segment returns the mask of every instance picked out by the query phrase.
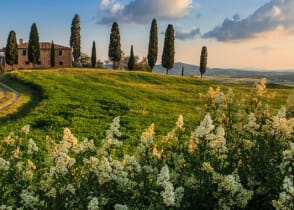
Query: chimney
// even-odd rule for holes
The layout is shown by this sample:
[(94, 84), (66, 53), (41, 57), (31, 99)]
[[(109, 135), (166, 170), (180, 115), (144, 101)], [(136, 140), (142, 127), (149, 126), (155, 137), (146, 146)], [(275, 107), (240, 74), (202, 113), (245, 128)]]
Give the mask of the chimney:
[(21, 37), (19, 40), (19, 44), (23, 44), (23, 39)]

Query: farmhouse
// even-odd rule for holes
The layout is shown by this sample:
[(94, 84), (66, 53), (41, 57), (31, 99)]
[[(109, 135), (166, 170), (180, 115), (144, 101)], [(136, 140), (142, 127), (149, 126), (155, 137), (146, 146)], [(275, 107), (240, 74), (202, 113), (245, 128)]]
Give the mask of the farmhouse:
[[(40, 58), (38, 63), (33, 66), (33, 64), (29, 62), (28, 55), (28, 43), (24, 42), (21, 38), (19, 41), (18, 48), (18, 64), (14, 65), (14, 68), (18, 69), (47, 68), (51, 68), (51, 43), (49, 42), (40, 42)], [(54, 43), (55, 55), (55, 66), (56, 68), (65, 67), (71, 67), (72, 65), (72, 57), (71, 48), (55, 44)], [(10, 66), (6, 64), (5, 67), (8, 70), (10, 70)], [(3, 60), (3, 55), (2, 58)]]

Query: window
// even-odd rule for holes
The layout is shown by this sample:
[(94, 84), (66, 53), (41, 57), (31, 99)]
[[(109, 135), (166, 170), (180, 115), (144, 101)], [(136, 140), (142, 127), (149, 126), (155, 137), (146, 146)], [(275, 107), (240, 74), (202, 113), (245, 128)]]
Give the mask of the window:
[(40, 65), (41, 63), (41, 61), (39, 61), (36, 63)]
[(59, 56), (62, 56), (62, 50), (59, 50)]
[(63, 61), (59, 61), (59, 65), (63, 65), (65, 63)]
[(25, 61), (25, 64), (28, 65), (31, 63), (29, 61)]
[(26, 56), (27, 54), (27, 50), (23, 50), (22, 52), (22, 56)]

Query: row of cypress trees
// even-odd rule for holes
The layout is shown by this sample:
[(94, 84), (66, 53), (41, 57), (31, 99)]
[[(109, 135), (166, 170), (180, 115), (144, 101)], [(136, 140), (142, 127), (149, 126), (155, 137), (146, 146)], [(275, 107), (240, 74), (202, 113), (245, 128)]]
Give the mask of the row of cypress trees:
[[(162, 56), (162, 65), (166, 70), (167, 75), (168, 71), (173, 68), (174, 63), (175, 47), (174, 48), (175, 34), (173, 25), (169, 24), (165, 33), (164, 46)], [(113, 69), (118, 69), (122, 54), (120, 40), (120, 33), (118, 23), (114, 22), (111, 29), (108, 55), (113, 64)], [(80, 18), (78, 14), (75, 14), (71, 26), (70, 47), (72, 48), (75, 67), (78, 62), (78, 60), (81, 55), (81, 51)], [(153, 19), (151, 26), (149, 40), (148, 53), (147, 57), (148, 65), (151, 72), (157, 61), (158, 53), (158, 32), (156, 19)], [(31, 28), (28, 47), (28, 60), (34, 65), (38, 63), (40, 56), (39, 36), (36, 24), (34, 22)], [(18, 48), (16, 38), (16, 34), (14, 31), (10, 31), (5, 51), (6, 57), (6, 63), (12, 66), (18, 62)], [(200, 69), (201, 77), (205, 73), (207, 64), (207, 48), (203, 46), (200, 61)], [(134, 70), (135, 66), (135, 61), (133, 45), (132, 44), (128, 65), (128, 70)], [(96, 45), (94, 41), (93, 42), (91, 60), (92, 67), (96, 66), (97, 59), (96, 52)], [(55, 67), (55, 54), (54, 43), (52, 40), (51, 49), (51, 66)]]
[[(164, 46), (162, 56), (162, 65), (166, 70), (166, 74), (168, 74), (169, 70), (173, 68), (174, 63), (175, 49), (174, 43), (175, 39), (175, 34), (174, 30), (173, 25), (169, 24), (167, 28), (165, 33)], [(113, 64), (113, 69), (117, 69), (119, 66), (118, 64), (121, 59), (121, 49), (119, 27), (115, 21), (112, 26), (110, 37), (109, 52), (109, 57)], [(153, 19), (151, 26), (149, 40), (148, 54), (147, 58), (149, 67), (151, 72), (157, 61), (158, 53), (158, 35), (157, 24), (156, 19)], [(201, 80), (203, 75), (206, 71), (207, 61), (207, 48), (203, 46), (201, 53), (200, 62), (200, 66)], [(134, 70), (135, 66), (135, 61), (133, 45), (131, 47), (129, 60), (128, 63), (128, 70)]]

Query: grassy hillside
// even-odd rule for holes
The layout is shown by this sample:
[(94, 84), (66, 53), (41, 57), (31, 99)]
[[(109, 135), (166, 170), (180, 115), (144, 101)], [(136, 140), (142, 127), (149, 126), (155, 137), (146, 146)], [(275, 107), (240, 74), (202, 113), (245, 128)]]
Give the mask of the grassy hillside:
[[(79, 137), (85, 137), (97, 139), (104, 137), (106, 131), (113, 118), (117, 116), (121, 116), (121, 130), (125, 139), (133, 136), (133, 144), (137, 141), (135, 137), (139, 136), (143, 130), (154, 122), (157, 135), (165, 135), (174, 125), (178, 116), (183, 114), (185, 122), (185, 135), (189, 136), (191, 132), (196, 126), (205, 114), (203, 101), (199, 95), (206, 92), (210, 86), (215, 87), (220, 86), (225, 91), (229, 88), (233, 89), (235, 94), (239, 97), (250, 93), (252, 87), (221, 84), (190, 77), (166, 76), (148, 73), (102, 70), (85, 70), (73, 69), (65, 70), (60, 70), (20, 71), (7, 74), (1, 79), (17, 89), (21, 88), (18, 84), (24, 84), (35, 90), (33, 100), (26, 109), (9, 118), (1, 118), (0, 127), (0, 135), (5, 136), (11, 131), (16, 131), (26, 124), (31, 124), (33, 135), (42, 136), (49, 135), (55, 138), (60, 138), (64, 127), (68, 127)], [(275, 109), (284, 103), (293, 89), (286, 89), (279, 87), (269, 91), (278, 93), (269, 102)]]

